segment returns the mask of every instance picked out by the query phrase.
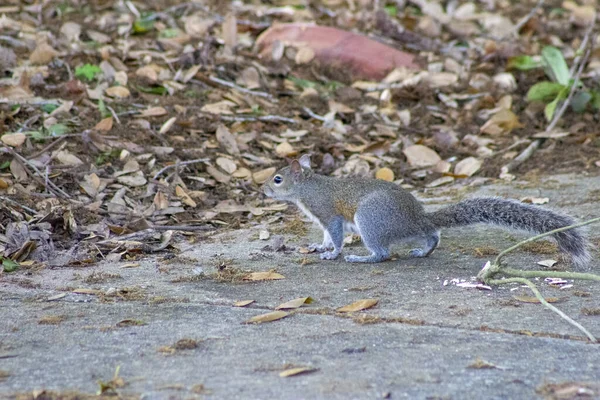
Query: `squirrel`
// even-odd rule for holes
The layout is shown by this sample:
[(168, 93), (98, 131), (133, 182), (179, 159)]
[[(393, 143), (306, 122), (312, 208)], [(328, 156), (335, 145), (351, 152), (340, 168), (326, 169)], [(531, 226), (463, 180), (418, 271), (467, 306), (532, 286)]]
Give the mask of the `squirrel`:
[[(293, 160), (290, 165), (275, 172), (263, 185), (263, 192), (269, 197), (295, 203), (308, 217), (319, 225), (323, 231), (323, 243), (310, 245), (309, 249), (320, 252), (321, 259), (335, 260), (342, 251), (344, 231), (360, 234), (363, 243), (372, 254), (366, 256), (346, 255), (344, 260), (351, 262), (373, 263), (384, 261), (390, 257), (389, 247), (392, 243), (410, 239), (419, 239), (424, 245), (409, 252), (410, 257), (427, 257), (436, 249), (440, 240), (440, 228), (484, 223), (537, 233), (543, 233), (576, 223), (573, 218), (538, 206), (526, 204), (513, 200), (491, 197), (483, 197), (464, 200), (433, 212), (426, 212), (420, 202), (411, 194), (396, 184), (382, 180), (355, 177), (345, 178), (335, 178), (317, 174), (311, 168), (309, 155), (304, 155), (298, 160)], [(585, 267), (590, 261), (587, 241), (579, 229), (571, 229), (553, 235), (561, 251), (568, 254), (576, 267)]]

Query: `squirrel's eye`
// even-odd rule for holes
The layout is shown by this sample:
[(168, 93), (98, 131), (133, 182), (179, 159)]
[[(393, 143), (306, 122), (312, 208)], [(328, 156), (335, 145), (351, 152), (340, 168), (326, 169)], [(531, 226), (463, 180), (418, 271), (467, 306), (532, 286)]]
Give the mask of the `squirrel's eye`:
[(278, 175), (276, 175), (273, 179), (274, 183), (278, 185), (282, 183), (283, 181), (283, 180), (282, 176)]

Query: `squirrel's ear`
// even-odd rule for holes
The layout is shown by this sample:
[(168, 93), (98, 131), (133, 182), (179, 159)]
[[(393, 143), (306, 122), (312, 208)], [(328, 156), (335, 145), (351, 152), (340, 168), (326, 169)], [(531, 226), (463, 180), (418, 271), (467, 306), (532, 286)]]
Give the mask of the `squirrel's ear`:
[(302, 174), (302, 167), (299, 161), (297, 160), (293, 160), (290, 165), (290, 169), (291, 175), (295, 178), (300, 178)]
[(311, 169), (311, 164), (310, 155), (306, 154), (304, 156), (303, 154), (299, 160), (299, 164), (304, 168), (307, 169)]

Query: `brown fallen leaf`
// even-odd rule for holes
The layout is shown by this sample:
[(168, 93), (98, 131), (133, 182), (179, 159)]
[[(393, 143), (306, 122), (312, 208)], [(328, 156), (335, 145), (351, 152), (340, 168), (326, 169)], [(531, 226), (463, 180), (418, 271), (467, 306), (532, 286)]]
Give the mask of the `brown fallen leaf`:
[(371, 308), (377, 304), (379, 300), (377, 299), (363, 299), (337, 309), (336, 311), (341, 312), (352, 312), (359, 311)]
[(168, 113), (166, 109), (162, 107), (152, 107), (145, 110), (140, 113), (140, 116), (145, 117), (155, 117), (167, 115), (167, 113)]
[(407, 159), (408, 163), (413, 167), (419, 167), (417, 168), (433, 166), (437, 164), (441, 161), (441, 157), (433, 150), (425, 146), (421, 145), (413, 145), (405, 148), (403, 152)]
[(293, 368), (287, 369), (279, 373), (280, 378), (281, 377), (289, 377), (307, 373), (309, 373), (317, 371), (317, 369), (312, 367), (295, 367), (297, 368)]
[(244, 323), (249, 324), (256, 324), (275, 321), (286, 317), (290, 314), (289, 313), (282, 311), (273, 311), (275, 312), (271, 312), (264, 314), (258, 315), (251, 318), (244, 322)]
[(286, 279), (285, 278), (284, 276), (278, 273), (270, 271), (265, 271), (267, 272), (254, 272), (249, 274), (244, 277), (244, 280), (253, 281), (276, 280)]
[(117, 322), (116, 325), (118, 327), (123, 327), (138, 326), (142, 326), (147, 325), (147, 323), (141, 320), (133, 319), (127, 319)]
[(314, 53), (314, 61), (324, 66), (329, 70), (333, 69), (347, 73), (350, 79), (356, 78), (376, 80), (381, 80), (391, 71), (399, 67), (418, 69), (412, 54), (400, 51), (361, 35), (331, 27), (319, 26), (300, 23), (292, 23), (288, 24), (275, 24), (262, 33), (256, 40), (256, 48), (261, 58), (268, 58), (272, 57), (274, 45), (281, 42), (300, 49), (297, 61), (306, 62), (313, 60), (313, 56), (308, 49)]
[(275, 173), (276, 169), (275, 167), (269, 167), (271, 168), (264, 169), (253, 173), (253, 179), (257, 184), (261, 184), (265, 182), (269, 177)]
[(112, 116), (103, 119), (95, 125), (94, 129), (105, 132), (107, 132), (111, 130), (113, 126), (113, 118)]
[(305, 304), (309, 304), (313, 303), (314, 300), (310, 297), (304, 297), (300, 298), (297, 298), (284, 303), (283, 303), (275, 308), (276, 310), (289, 309), (295, 309), (300, 307)]
[(242, 300), (240, 301), (236, 301), (233, 305), (236, 307), (244, 307), (249, 305), (255, 302), (255, 300)]
[(482, 161), (477, 159), (473, 157), (467, 157), (456, 164), (454, 171), (454, 176), (464, 176), (469, 177), (476, 173), (481, 167)]
[(26, 139), (26, 135), (22, 133), (18, 132), (20, 133), (4, 134), (0, 139), (4, 144), (5, 144), (12, 147), (18, 147), (22, 145), (25, 141)]
[(84, 288), (73, 289), (72, 293), (79, 294), (83, 294), (98, 295), (102, 293), (100, 290), (99, 290)]
[(501, 109), (498, 113), (495, 114), (480, 128), (480, 132), (492, 135), (508, 134), (514, 129), (523, 127), (523, 125), (519, 122), (518, 118), (511, 110), (505, 109)]
[[(539, 299), (533, 296), (518, 295), (514, 295), (513, 298), (519, 301), (526, 303), (540, 303)], [(549, 303), (554, 303), (560, 301), (560, 298), (554, 297), (548, 297), (544, 299)]]

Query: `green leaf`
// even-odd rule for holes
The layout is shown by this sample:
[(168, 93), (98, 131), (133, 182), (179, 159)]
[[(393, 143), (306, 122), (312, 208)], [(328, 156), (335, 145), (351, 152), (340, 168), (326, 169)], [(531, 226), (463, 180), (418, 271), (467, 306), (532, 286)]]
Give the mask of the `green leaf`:
[(103, 100), (99, 98), (98, 103), (98, 108), (100, 112), (102, 118), (106, 118), (112, 116), (112, 113), (107, 109), (105, 104)]
[(59, 106), (56, 104), (46, 103), (41, 106), (42, 111), (49, 114), (50, 113), (57, 109)]
[(0, 164), (0, 170), (4, 170), (9, 168), (11, 163), (11, 161), (5, 161), (4, 163)]
[(530, 56), (526, 55), (521, 55), (523, 56), (518, 56), (509, 58), (507, 65), (507, 69), (515, 69), (519, 70), (524, 71), (530, 70), (538, 68), (542, 66), (542, 62)]
[(89, 81), (92, 81), (98, 74), (102, 72), (102, 70), (96, 65), (88, 64), (84, 65), (76, 68), (75, 72), (75, 76), (79, 78), (83, 77)]
[(547, 120), (547, 121), (551, 121), (552, 117), (553, 117), (559, 102), (567, 97), (569, 91), (569, 87), (564, 87), (557, 95), (556, 97), (551, 103), (547, 104), (544, 110), (545, 116)]
[(133, 25), (133, 30), (134, 34), (143, 34), (148, 32), (155, 28), (155, 19), (156, 19), (155, 15), (151, 15), (149, 16), (143, 17), (135, 21)]
[(581, 91), (576, 93), (571, 100), (570, 105), (573, 110), (577, 113), (581, 113), (585, 111), (593, 96), (590, 92), (586, 91)]
[(2, 258), (2, 261), (3, 271), (8, 273), (17, 270), (20, 265), (16, 262), (8, 258)]
[(136, 88), (140, 91), (146, 93), (161, 95), (167, 94), (167, 90), (164, 86), (147, 87), (137, 86), (136, 84)]
[(560, 50), (552, 46), (545, 46), (542, 51), (542, 58), (546, 68), (546, 72), (552, 80), (566, 86), (569, 82), (570, 76), (567, 64)]
[(600, 92), (596, 90), (592, 90), (591, 92), (592, 96), (592, 107), (596, 110), (600, 109)]
[(566, 86), (557, 83), (546, 81), (541, 82), (537, 83), (530, 88), (527, 94), (527, 101), (538, 101), (547, 102), (555, 98)]
[(159, 35), (160, 38), (173, 38), (178, 36), (180, 31), (177, 29), (165, 29), (161, 31)]
[(50, 126), (48, 129), (49, 134), (54, 137), (58, 136), (62, 136), (70, 131), (69, 127), (64, 124), (58, 123)]
[(318, 84), (315, 82), (300, 78), (299, 78), (292, 76), (288, 76), (287, 79), (294, 83), (297, 86), (304, 89), (307, 88), (315, 88)]
[(397, 15), (397, 7), (394, 5), (386, 5), (384, 8), (385, 11), (389, 16), (394, 17)]

